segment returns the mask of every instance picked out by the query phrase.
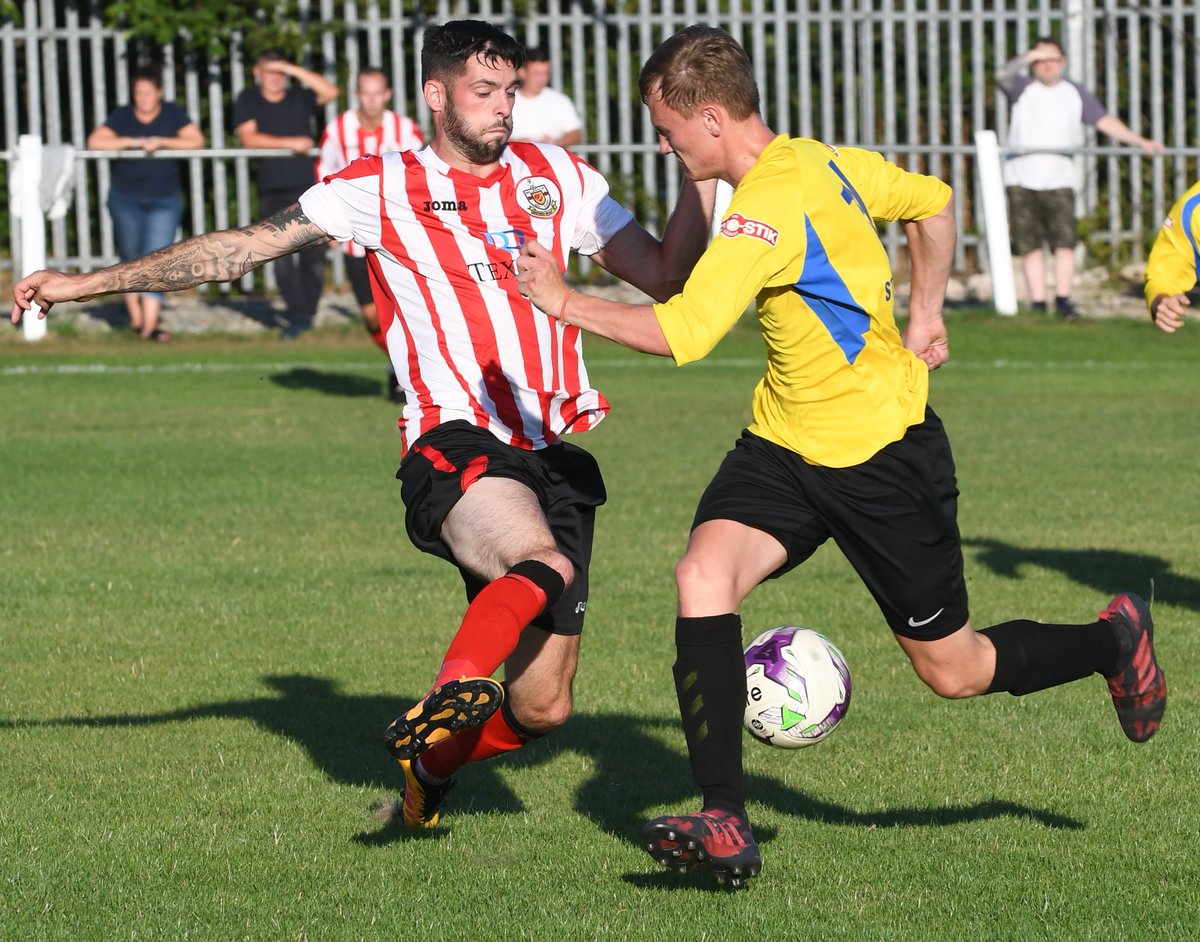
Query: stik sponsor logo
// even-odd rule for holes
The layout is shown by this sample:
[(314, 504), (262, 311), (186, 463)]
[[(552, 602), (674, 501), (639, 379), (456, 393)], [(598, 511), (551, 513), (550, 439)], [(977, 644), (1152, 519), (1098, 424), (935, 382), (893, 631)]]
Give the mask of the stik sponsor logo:
[(720, 234), (728, 238), (734, 238), (740, 235), (744, 235), (761, 240), (772, 246), (776, 245), (779, 234), (778, 230), (761, 221), (748, 218), (736, 212), (726, 218), (721, 225)]

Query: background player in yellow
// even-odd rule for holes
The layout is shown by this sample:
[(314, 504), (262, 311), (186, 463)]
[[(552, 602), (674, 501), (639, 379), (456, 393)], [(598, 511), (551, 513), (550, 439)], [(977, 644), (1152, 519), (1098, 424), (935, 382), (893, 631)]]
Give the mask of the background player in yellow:
[(1200, 259), (1200, 181), (1196, 181), (1174, 204), (1159, 232), (1147, 261), (1145, 277), (1145, 295), (1151, 319), (1164, 332), (1171, 333), (1183, 326), (1191, 302), (1186, 293), (1196, 286)]
[[(757, 584), (791, 570), (832, 537), (866, 584), (919, 677), (939, 696), (958, 699), (1002, 690), (1021, 695), (1097, 674), (1105, 676), (1126, 736), (1142, 742), (1156, 731), (1165, 707), (1166, 684), (1153, 654), (1150, 609), (1133, 594), (1120, 594), (1090, 624), (1050, 625), (1019, 619), (976, 631), (969, 620), (956, 508), (954, 460), (941, 421), (927, 405), (928, 371), (944, 363), (949, 353), (941, 311), (956, 235), (949, 188), (932, 178), (902, 171), (874, 154), (775, 135), (762, 120), (752, 69), (743, 49), (724, 31), (695, 25), (666, 40), (647, 61), (638, 83), (664, 154), (674, 154), (690, 179), (722, 179), (736, 187), (722, 225), (680, 294), (657, 305), (625, 305), (567, 289), (557, 261), (536, 242), (526, 243), (518, 283), (542, 311), (639, 350), (687, 362), (705, 356), (753, 298), (767, 349), (767, 370), (755, 390), (752, 423), (729, 452), (699, 502), (687, 549), (675, 572), (679, 600), (674, 676), (693, 775), (704, 796), (700, 812), (653, 819), (642, 830), (644, 846), (658, 862), (682, 871), (702, 865), (737, 886), (761, 864), (744, 803), (741, 749), (746, 687), (739, 606)], [(913, 267), (908, 326), (902, 339), (893, 317), (894, 287), (888, 258), (875, 230), (875, 220), (902, 220)]]

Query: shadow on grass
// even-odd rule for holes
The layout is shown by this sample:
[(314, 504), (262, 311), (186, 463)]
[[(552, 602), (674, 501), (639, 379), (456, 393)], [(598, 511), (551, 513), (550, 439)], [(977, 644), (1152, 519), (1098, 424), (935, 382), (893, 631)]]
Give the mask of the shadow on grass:
[[(314, 766), (338, 784), (399, 793), (402, 773), (389, 759), (381, 743), (385, 726), (417, 698), (342, 694), (333, 680), (305, 675), (264, 677), (276, 694), (159, 713), (32, 720), (0, 721), (0, 730), (45, 727), (136, 727), (213, 718), (248, 720), (267, 732), (296, 742), (307, 751)], [(662, 742), (662, 730), (674, 731), (677, 721), (624, 714), (582, 714), (575, 715), (561, 733), (535, 742), (499, 761), (518, 768), (539, 766), (564, 753), (577, 753), (592, 761), (590, 775), (576, 791), (575, 810), (618, 840), (634, 840), (650, 810), (666, 806), (685, 811), (698, 803), (685, 755)], [(1074, 819), (1025, 805), (995, 799), (950, 807), (898, 808), (868, 813), (817, 799), (762, 775), (749, 775), (746, 782), (747, 793), (757, 803), (786, 814), (835, 825), (870, 828), (949, 825), (1005, 817), (1031, 820), (1051, 828), (1078, 829), (1085, 826)], [(496, 773), (497, 761), (474, 764), (464, 769), (449, 805), (452, 814), (520, 813), (524, 805)], [(448, 829), (413, 833), (395, 824), (382, 825), (349, 838), (365, 846), (383, 846), (395, 841), (447, 836)], [(769, 827), (758, 831), (760, 841), (775, 836)]]
[(379, 381), (360, 375), (325, 372), (308, 368), (297, 367), (270, 376), (270, 381), (288, 390), (311, 390), (327, 394), (348, 397), (360, 397), (381, 398), (386, 391), (384, 384)]
[(976, 549), (975, 558), (998, 576), (1016, 580), (1022, 578), (1021, 568), (1031, 565), (1059, 572), (1076, 582), (1097, 590), (1105, 599), (1121, 591), (1132, 591), (1154, 601), (1200, 611), (1200, 579), (1171, 572), (1171, 561), (1159, 557), (1110, 549), (1050, 549), (1018, 546), (987, 538), (963, 539), (964, 546)]

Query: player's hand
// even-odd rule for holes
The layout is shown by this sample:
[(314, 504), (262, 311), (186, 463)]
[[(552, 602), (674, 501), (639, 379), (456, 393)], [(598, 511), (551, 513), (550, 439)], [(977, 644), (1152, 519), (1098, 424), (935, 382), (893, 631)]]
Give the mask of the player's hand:
[(13, 287), (14, 302), (11, 314), (12, 323), (18, 324), (24, 312), (29, 311), (35, 302), (39, 307), (38, 318), (44, 318), (52, 305), (58, 301), (79, 300), (86, 300), (87, 296), (80, 293), (78, 286), (79, 276), (74, 276), (51, 270), (39, 270), (25, 277)]
[(1151, 306), (1153, 323), (1161, 330), (1167, 333), (1172, 333), (1184, 326), (1187, 315), (1185, 308), (1190, 306), (1190, 300), (1186, 294), (1178, 294), (1172, 295), (1160, 294), (1154, 300)]
[(930, 371), (935, 370), (949, 359), (948, 340), (944, 322), (939, 314), (934, 320), (911, 316), (903, 337), (904, 346), (925, 362)]
[(532, 240), (523, 245), (518, 262), (518, 289), (523, 296), (531, 300), (534, 305), (547, 314), (557, 317), (561, 303), (568, 290), (563, 279), (557, 258), (536, 240)]

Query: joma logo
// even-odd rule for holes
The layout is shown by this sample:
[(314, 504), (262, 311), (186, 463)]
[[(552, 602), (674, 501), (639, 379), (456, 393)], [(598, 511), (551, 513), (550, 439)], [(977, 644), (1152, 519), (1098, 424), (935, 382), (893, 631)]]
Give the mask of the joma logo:
[(457, 211), (462, 212), (467, 210), (467, 203), (461, 200), (457, 201), (453, 200), (431, 200), (423, 203), (425, 212), (450, 211)]

